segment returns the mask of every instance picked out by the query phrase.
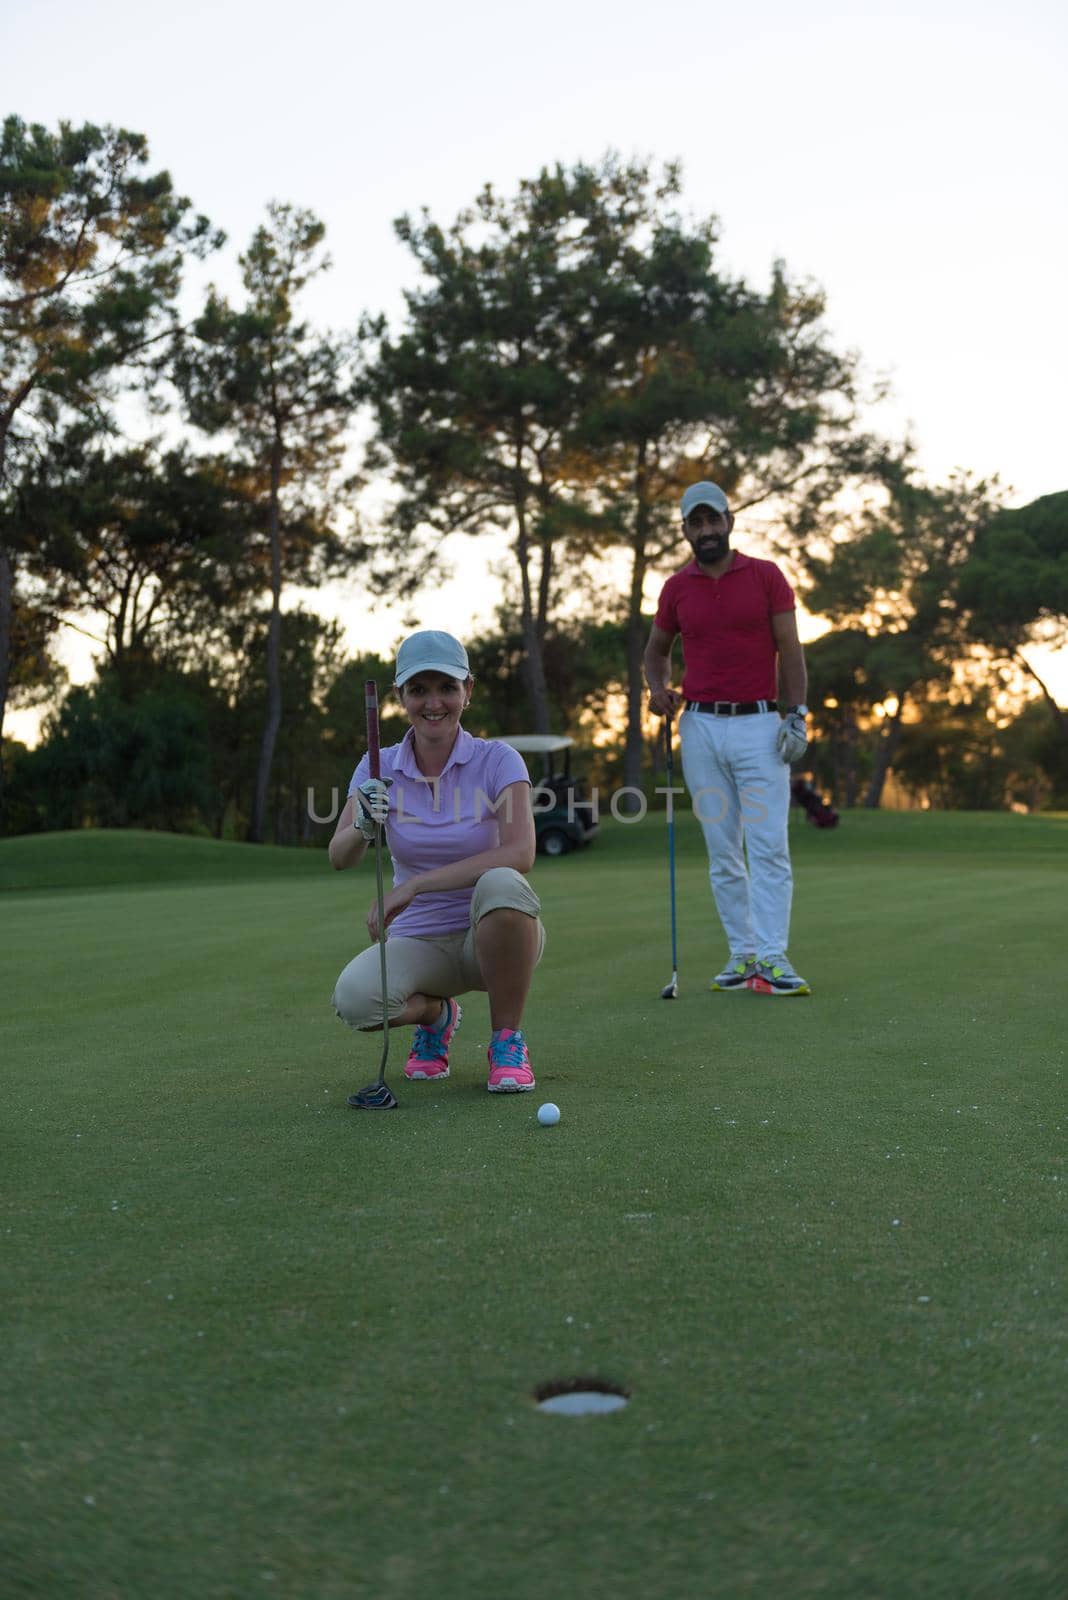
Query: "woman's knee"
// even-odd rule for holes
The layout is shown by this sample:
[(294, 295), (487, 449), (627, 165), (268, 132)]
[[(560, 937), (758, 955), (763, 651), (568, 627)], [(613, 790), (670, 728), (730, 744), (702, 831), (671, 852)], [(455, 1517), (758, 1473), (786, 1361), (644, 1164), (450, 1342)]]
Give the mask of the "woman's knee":
[(364, 986), (346, 982), (343, 973), (335, 987), (332, 998), (332, 1006), (339, 1018), (352, 1028), (359, 1030), (368, 1030), (381, 1027), (382, 1011), (380, 995), (373, 993)]
[[(381, 1028), (383, 1017), (381, 982), (376, 950), (374, 963), (364, 962), (357, 958), (338, 977), (331, 1004), (338, 1016), (349, 1026), (357, 1030), (368, 1031)], [(390, 1019), (396, 1016), (404, 1009), (407, 998), (390, 992), (387, 998)]]
[(489, 869), (478, 878), (475, 888), (476, 892), (485, 896), (499, 896), (514, 893), (526, 886), (526, 878), (514, 868), (501, 866)]
[(472, 900), (472, 922), (475, 926), (485, 915), (498, 910), (511, 910), (536, 918), (540, 911), (540, 901), (524, 875), (511, 867), (495, 867), (482, 874), (476, 883)]

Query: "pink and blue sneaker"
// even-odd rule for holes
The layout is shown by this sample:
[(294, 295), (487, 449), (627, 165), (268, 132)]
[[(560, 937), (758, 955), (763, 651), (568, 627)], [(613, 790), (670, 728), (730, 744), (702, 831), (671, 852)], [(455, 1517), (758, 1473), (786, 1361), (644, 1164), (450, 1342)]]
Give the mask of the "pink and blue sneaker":
[(536, 1081), (530, 1066), (529, 1055), (525, 1039), (521, 1031), (508, 1029), (499, 1029), (493, 1033), (488, 1051), (489, 1072), (487, 1086), (489, 1092), (517, 1092), (533, 1090)]
[(462, 1020), (462, 1010), (458, 1003), (450, 998), (443, 1001), (446, 1009), (446, 1020), (439, 1028), (417, 1027), (412, 1042), (410, 1053), (404, 1069), (406, 1078), (413, 1081), (424, 1080), (443, 1081), (449, 1077), (448, 1051), (450, 1042)]

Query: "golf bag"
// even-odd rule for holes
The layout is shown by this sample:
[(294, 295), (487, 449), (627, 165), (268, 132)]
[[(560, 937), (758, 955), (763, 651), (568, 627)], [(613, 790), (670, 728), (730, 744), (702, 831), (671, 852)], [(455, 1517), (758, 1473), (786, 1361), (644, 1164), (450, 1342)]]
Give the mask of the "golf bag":
[(791, 797), (793, 802), (806, 811), (808, 821), (820, 828), (832, 828), (838, 825), (839, 815), (829, 803), (825, 801), (813, 784), (803, 777), (797, 775), (791, 779)]

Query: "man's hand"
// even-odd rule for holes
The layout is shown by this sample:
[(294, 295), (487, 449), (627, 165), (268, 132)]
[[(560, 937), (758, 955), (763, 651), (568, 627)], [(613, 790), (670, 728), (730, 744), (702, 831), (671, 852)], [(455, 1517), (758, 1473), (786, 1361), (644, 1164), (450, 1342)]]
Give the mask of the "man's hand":
[(376, 826), (384, 827), (388, 821), (390, 805), (389, 800), (389, 784), (393, 781), (372, 778), (367, 780), (354, 791), (354, 825), (369, 843), (374, 843)]
[(791, 711), (784, 716), (777, 734), (777, 745), (780, 757), (785, 764), (789, 765), (800, 758), (808, 748), (808, 739), (806, 719), (801, 712)]
[(670, 688), (651, 690), (649, 702), (650, 708), (654, 714), (664, 717), (674, 718), (683, 701), (681, 694)]

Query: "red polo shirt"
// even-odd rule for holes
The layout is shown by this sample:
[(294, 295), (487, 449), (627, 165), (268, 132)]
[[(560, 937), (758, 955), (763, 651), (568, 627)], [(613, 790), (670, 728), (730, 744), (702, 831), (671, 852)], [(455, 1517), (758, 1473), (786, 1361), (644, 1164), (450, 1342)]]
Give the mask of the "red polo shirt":
[(772, 615), (795, 610), (795, 597), (789, 584), (775, 563), (735, 552), (731, 567), (718, 579), (702, 573), (696, 559), (666, 581), (661, 593), (654, 624), (668, 634), (681, 634), (685, 666), (683, 693), (687, 700), (743, 702), (777, 698), (777, 648), (771, 626)]

